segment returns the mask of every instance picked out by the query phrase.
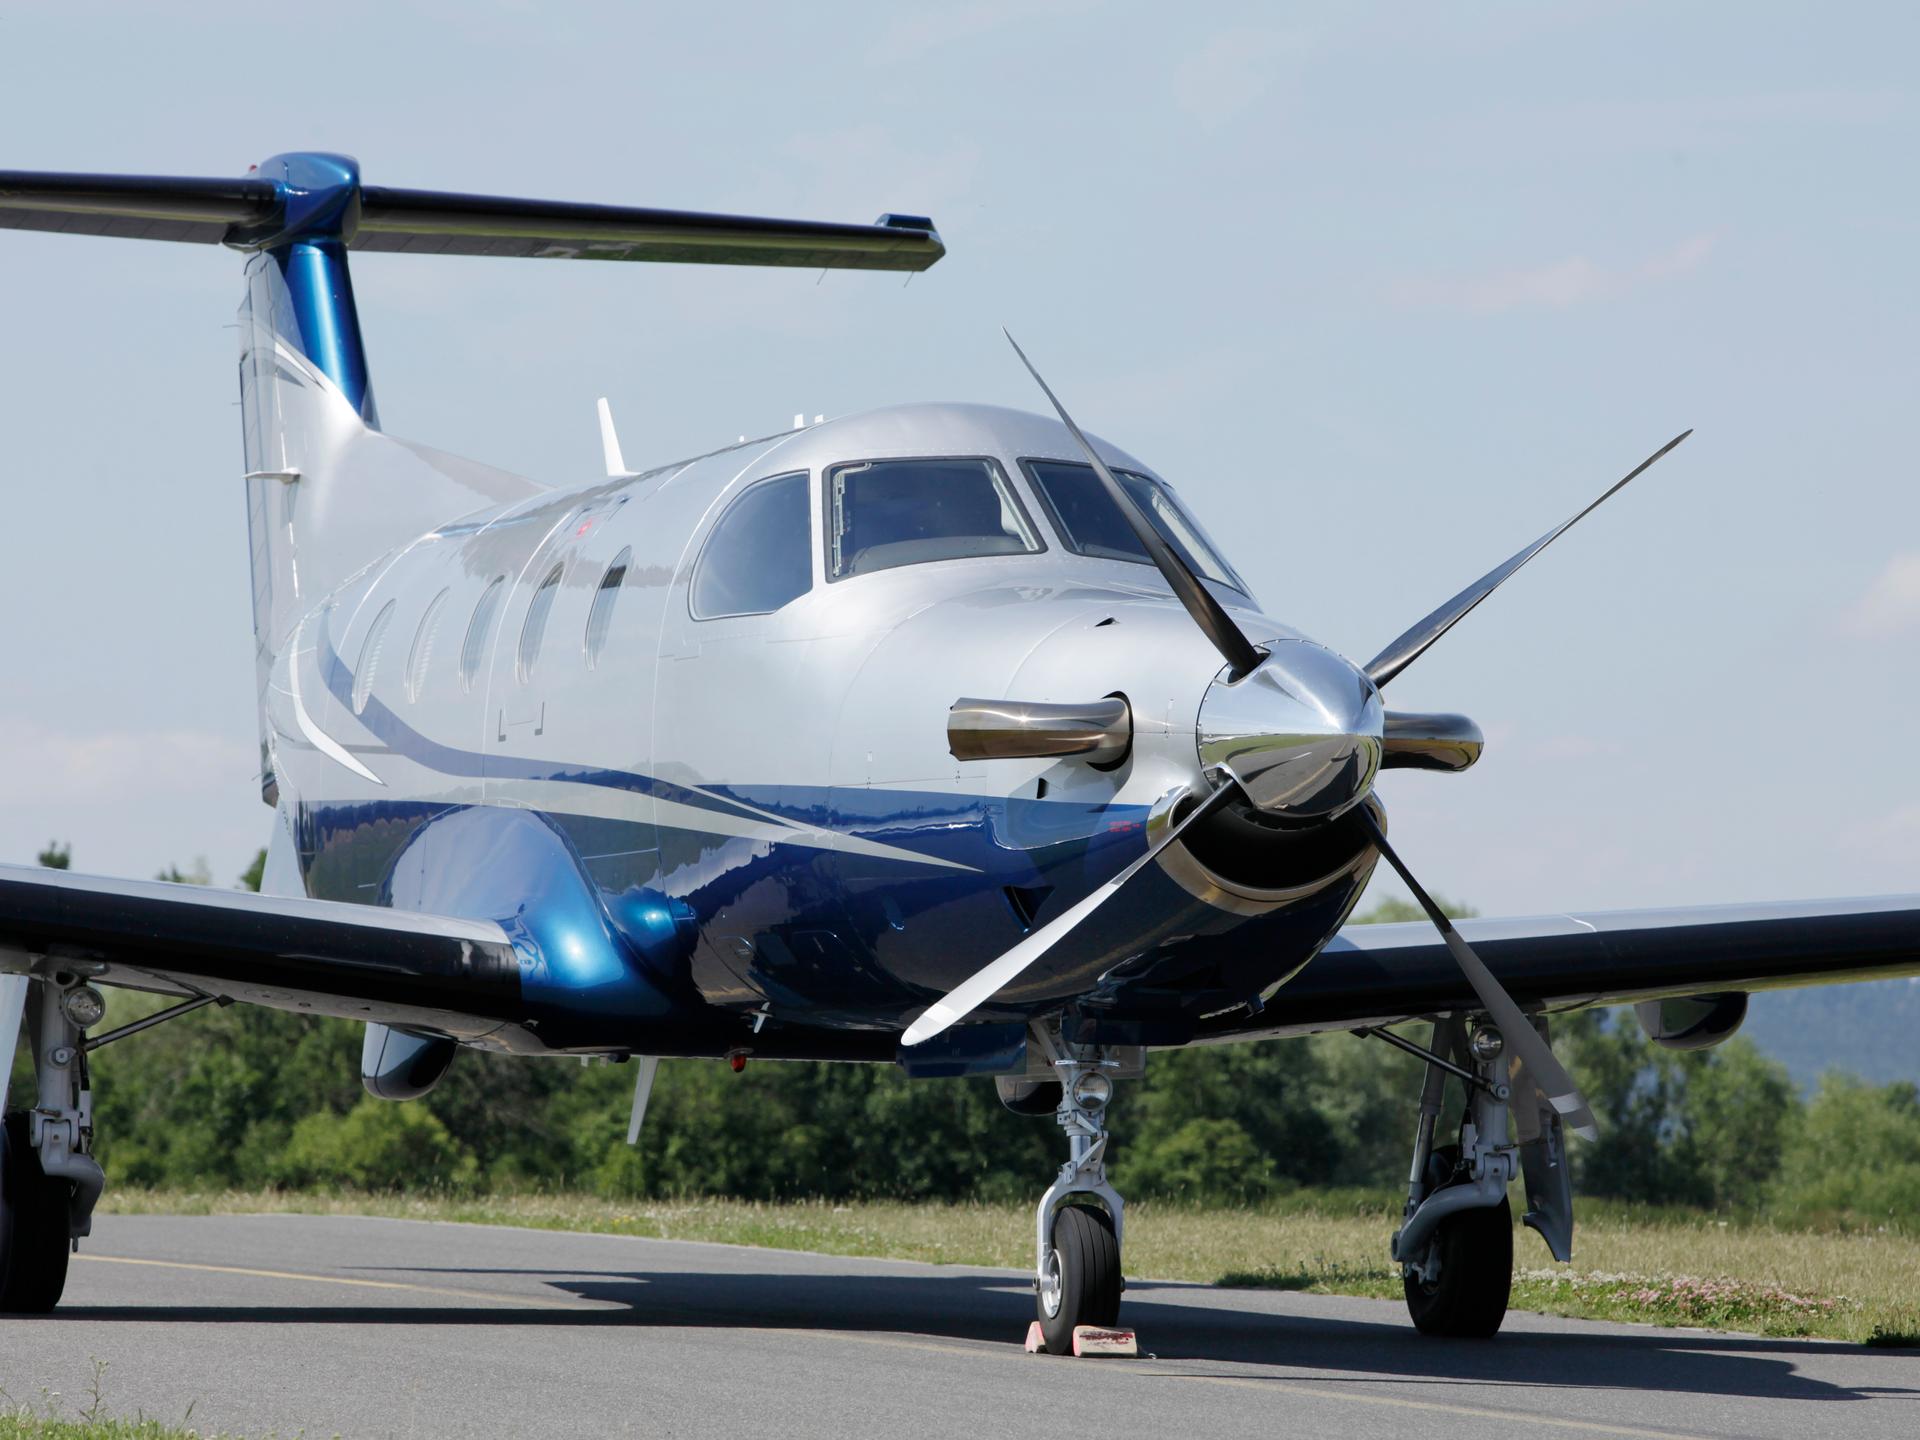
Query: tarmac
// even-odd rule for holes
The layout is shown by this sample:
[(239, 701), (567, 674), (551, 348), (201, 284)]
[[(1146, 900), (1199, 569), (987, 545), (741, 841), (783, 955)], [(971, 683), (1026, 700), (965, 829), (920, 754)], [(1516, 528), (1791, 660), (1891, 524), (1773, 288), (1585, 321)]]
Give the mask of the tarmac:
[(1028, 1355), (1021, 1348), (1034, 1303), (1027, 1277), (1014, 1272), (623, 1237), (388, 1219), (278, 1215), (206, 1217), (102, 1216), (72, 1266), (64, 1303), (51, 1317), (0, 1317), (0, 1384), (13, 1401), (78, 1414), (99, 1400), (99, 1413), (186, 1423), (203, 1435), (341, 1437), (588, 1436), (997, 1437), (1282, 1435), (1360, 1437), (1617, 1436), (1913, 1437), (1920, 1434), (1920, 1352), (1514, 1315), (1492, 1342), (1439, 1342), (1416, 1334), (1398, 1303), (1131, 1279), (1122, 1315), (1138, 1332), (1143, 1358), (1100, 1360)]

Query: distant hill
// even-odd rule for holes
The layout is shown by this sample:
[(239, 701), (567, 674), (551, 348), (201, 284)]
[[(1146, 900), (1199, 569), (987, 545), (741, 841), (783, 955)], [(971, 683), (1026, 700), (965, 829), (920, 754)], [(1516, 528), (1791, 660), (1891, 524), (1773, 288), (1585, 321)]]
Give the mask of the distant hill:
[(1920, 1084), (1920, 979), (1898, 979), (1860, 984), (1846, 984), (1755, 994), (1751, 998), (1748, 1018), (1741, 1033), (1751, 1037), (1760, 1048), (1787, 1065), (1796, 1083), (1810, 1087), (1825, 1069), (1841, 1069), (1878, 1084), (1902, 1079)]

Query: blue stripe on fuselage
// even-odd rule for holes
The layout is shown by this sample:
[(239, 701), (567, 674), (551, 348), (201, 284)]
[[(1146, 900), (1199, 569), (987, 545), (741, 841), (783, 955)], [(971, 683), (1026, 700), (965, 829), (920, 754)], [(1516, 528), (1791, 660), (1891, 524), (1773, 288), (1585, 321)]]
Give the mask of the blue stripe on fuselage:
[[(369, 697), (358, 720), (392, 752), (437, 773), (472, 778), (554, 781), (603, 786), (672, 801), (715, 816), (714, 830), (568, 813), (563, 803), (537, 812), (566, 839), (613, 926), (638, 963), (722, 1000), (804, 1007), (817, 1023), (884, 1023), (918, 1007), (1020, 939), (1029, 924), (1006, 893), (1016, 887), (1043, 922), (1122, 869), (1145, 843), (1146, 807), (934, 791), (772, 784), (696, 789), (627, 771), (496, 756), (442, 744), (422, 735), (376, 698)], [(394, 857), (434, 818), (468, 807), (425, 801), (372, 800), (308, 805), (303, 847), (316, 894), (373, 902)], [(326, 689), (350, 711), (353, 678), (333, 646), (323, 616), (316, 657)], [(893, 855), (834, 848), (823, 831), (885, 844)], [(792, 843), (765, 833), (770, 821), (796, 825)], [(743, 836), (725, 821), (756, 821), (760, 834)], [(511, 912), (517, 897), (501, 893), (491, 903)]]

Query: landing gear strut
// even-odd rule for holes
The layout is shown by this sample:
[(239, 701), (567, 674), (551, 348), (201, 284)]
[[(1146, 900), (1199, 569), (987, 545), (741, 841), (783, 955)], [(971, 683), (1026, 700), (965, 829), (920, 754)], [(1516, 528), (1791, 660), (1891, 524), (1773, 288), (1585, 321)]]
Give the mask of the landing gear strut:
[(1048, 1354), (1072, 1354), (1075, 1326), (1113, 1327), (1117, 1321), (1122, 1291), (1121, 1250), (1124, 1226), (1124, 1201), (1107, 1180), (1103, 1162), (1107, 1143), (1105, 1113), (1117, 1074), (1127, 1067), (1112, 1049), (1066, 1045), (1056, 1024), (1035, 1024), (1032, 1031), (1033, 1048), (1047, 1059), (1057, 1079), (1037, 1088), (1029, 1082), (1003, 1082), (1002, 1094), (1015, 1109), (1035, 1091), (1044, 1095), (1057, 1086), (1056, 1120), (1068, 1137), (1070, 1157), (1038, 1204), (1036, 1214), (1036, 1313)]
[(91, 1105), (83, 1027), (98, 1020), (104, 1007), (98, 993), (64, 970), (47, 979), (0, 976), (0, 1054), (10, 1068), (23, 1006), (36, 1070), (37, 1092), (33, 1108), (7, 1112), (0, 1142), (0, 1313), (44, 1313), (53, 1309), (63, 1292), (70, 1252), (79, 1238), (90, 1233), (92, 1212), (104, 1185), (104, 1175), (89, 1153), (92, 1140)]
[[(1403, 1227), (1393, 1236), (1392, 1257), (1400, 1264), (1408, 1310), (1419, 1331), (1438, 1336), (1484, 1338), (1499, 1331), (1511, 1290), (1513, 1231), (1507, 1186), (1524, 1174), (1529, 1205), (1524, 1222), (1541, 1233), (1556, 1261), (1571, 1259), (1572, 1205), (1561, 1122), (1522, 1064), (1506, 1057), (1504, 1039), (1495, 1028), (1481, 1023), (1470, 1032), (1463, 1018), (1451, 1017), (1435, 1023), (1427, 1059)], [(1468, 1093), (1457, 1144), (1433, 1145), (1450, 1074), (1463, 1080)], [(1510, 1108), (1520, 1143), (1509, 1140)]]

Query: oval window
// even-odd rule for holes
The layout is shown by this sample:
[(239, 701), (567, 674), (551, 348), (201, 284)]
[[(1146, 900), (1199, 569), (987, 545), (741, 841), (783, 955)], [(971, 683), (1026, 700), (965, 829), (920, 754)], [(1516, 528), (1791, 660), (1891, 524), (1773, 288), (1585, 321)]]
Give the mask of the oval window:
[(352, 708), (357, 716), (363, 712), (370, 696), (386, 634), (395, 612), (397, 602), (390, 600), (379, 612), (367, 632), (355, 671), (355, 679), (352, 691)]
[(600, 581), (590, 608), (585, 635), (585, 655), (588, 668), (595, 668), (608, 638), (614, 605), (631, 561), (631, 548), (623, 548), (607, 568)]
[(409, 703), (416, 702), (423, 691), (439, 629), (450, 594), (450, 588), (443, 588), (430, 603), (418, 626), (409, 657), (406, 686)]
[(548, 617), (563, 574), (564, 565), (555, 565), (540, 584), (530, 603), (519, 641), (516, 663), (516, 672), (519, 682), (524, 685), (531, 679), (541, 646)]
[(741, 493), (714, 528), (696, 568), (692, 586), (692, 614), (698, 619), (770, 613), (811, 589), (810, 513), (807, 475), (803, 472), (757, 483)]
[(477, 603), (468, 627), (461, 651), (460, 670), (463, 689), (470, 691), (486, 657), (486, 647), (492, 620), (501, 600), (505, 576), (499, 576), (491, 581)]

